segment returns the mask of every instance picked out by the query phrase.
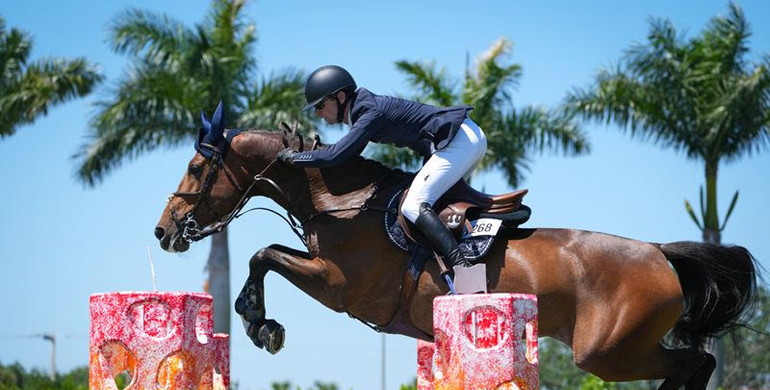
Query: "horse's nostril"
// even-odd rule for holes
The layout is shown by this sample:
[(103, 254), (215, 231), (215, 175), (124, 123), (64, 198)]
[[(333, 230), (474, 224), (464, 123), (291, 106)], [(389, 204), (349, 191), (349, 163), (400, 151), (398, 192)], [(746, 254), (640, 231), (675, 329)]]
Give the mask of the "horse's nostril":
[(165, 235), (165, 231), (163, 228), (158, 226), (158, 227), (155, 228), (154, 232), (155, 236), (158, 240), (162, 239)]

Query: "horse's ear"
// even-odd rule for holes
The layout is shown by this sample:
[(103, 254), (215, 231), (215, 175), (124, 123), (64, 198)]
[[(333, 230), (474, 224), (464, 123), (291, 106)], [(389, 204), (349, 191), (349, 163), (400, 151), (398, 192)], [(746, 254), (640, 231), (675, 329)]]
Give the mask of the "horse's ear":
[(211, 130), (210, 135), (212, 143), (215, 145), (222, 141), (225, 128), (225, 114), (222, 100), (220, 101), (212, 117), (211, 124)]
[(211, 133), (211, 124), (209, 120), (202, 109), (200, 115), (201, 121), (201, 125), (198, 136), (195, 142), (195, 150), (203, 155), (207, 158), (210, 158), (212, 155), (211, 150), (207, 148), (201, 147), (201, 143), (208, 143), (209, 134)]
[(207, 134), (210, 131), (211, 127), (211, 123), (209, 119), (206, 116), (203, 110), (201, 110), (200, 115), (203, 131), (204, 129)]

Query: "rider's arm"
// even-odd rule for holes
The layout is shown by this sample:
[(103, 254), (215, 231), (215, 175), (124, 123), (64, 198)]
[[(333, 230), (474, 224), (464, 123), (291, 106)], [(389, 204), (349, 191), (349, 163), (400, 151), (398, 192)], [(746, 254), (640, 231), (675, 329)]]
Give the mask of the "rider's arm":
[(382, 126), (383, 121), (381, 115), (374, 110), (369, 110), (361, 115), (352, 126), (347, 134), (340, 139), (337, 143), (329, 145), (325, 148), (311, 151), (300, 152), (293, 154), (291, 161), (293, 165), (300, 167), (327, 167), (340, 164), (352, 157), (361, 153), (369, 141), (373, 136)]

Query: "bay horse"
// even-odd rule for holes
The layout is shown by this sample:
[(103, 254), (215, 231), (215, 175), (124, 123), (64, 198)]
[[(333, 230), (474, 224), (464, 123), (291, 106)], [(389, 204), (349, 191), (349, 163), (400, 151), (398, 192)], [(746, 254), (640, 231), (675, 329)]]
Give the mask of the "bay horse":
[[(410, 299), (403, 300), (409, 254), (389, 242), (383, 223), (384, 208), (376, 207), (411, 180), (413, 175), (358, 156), (337, 167), (301, 170), (278, 162), (275, 155), (287, 145), (299, 151), (309, 145), (300, 135), (258, 130), (226, 130), (220, 108), (210, 122), (203, 114), (196, 150), (176, 191), (170, 197), (154, 233), (163, 249), (174, 253), (188, 250), (190, 243), (221, 230), (234, 218), (251, 196), (266, 196), (285, 210), (307, 248), (299, 250), (276, 244), (258, 250), (249, 261), (250, 272), (235, 308), (248, 324), (247, 333), (256, 346), (275, 354), (283, 345), (284, 328), (266, 317), (263, 280), (267, 272), (274, 271), (333, 311), (345, 312), (377, 329), (428, 340), (432, 338), (432, 299), (449, 291), (435, 261), (428, 261), (414, 283)], [(571, 346), (576, 366), (607, 381), (665, 379), (658, 389), (704, 390), (715, 366), (714, 357), (703, 350), (704, 342), (744, 323), (754, 300), (757, 272), (754, 258), (744, 247), (691, 242), (649, 243), (596, 232), (547, 228), (503, 228), (485, 257), (489, 292), (513, 292), (534, 294), (538, 297), (539, 333)], [(670, 331), (674, 340), (662, 341)]]

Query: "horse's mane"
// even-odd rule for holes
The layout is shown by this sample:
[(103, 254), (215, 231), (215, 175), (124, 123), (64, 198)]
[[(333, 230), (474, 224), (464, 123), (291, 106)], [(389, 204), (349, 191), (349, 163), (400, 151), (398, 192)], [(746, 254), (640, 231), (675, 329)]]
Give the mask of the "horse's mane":
[[(378, 161), (362, 156), (355, 156), (336, 166), (323, 168), (324, 171), (333, 176), (343, 176), (350, 181), (364, 180), (368, 183), (374, 182), (382, 176), (391, 175), (395, 177), (401, 177), (405, 180), (412, 174), (397, 168), (391, 168)], [(263, 145), (268, 149), (283, 148), (282, 144), (284, 135), (279, 131), (259, 129), (250, 129), (242, 132), (247, 134), (264, 135), (266, 141)], [(291, 144), (296, 150), (300, 145), (304, 145), (304, 150), (308, 150), (314, 142), (298, 134)], [(318, 148), (324, 148), (327, 146), (321, 144)]]
[[(307, 173), (313, 199), (313, 203), (317, 209), (326, 209), (350, 207), (359, 205), (379, 190), (407, 181), (413, 175), (400, 169), (387, 167), (380, 162), (361, 156), (355, 156), (336, 166), (322, 168), (316, 171), (312, 171)], [(289, 144), (296, 150), (310, 150), (314, 141), (303, 138), (299, 134), (288, 137), (279, 131), (273, 131), (260, 129), (241, 132), (257, 137), (253, 138), (255, 145), (249, 145), (251, 151), (269, 161), (285, 146), (284, 141), (290, 139)]]

